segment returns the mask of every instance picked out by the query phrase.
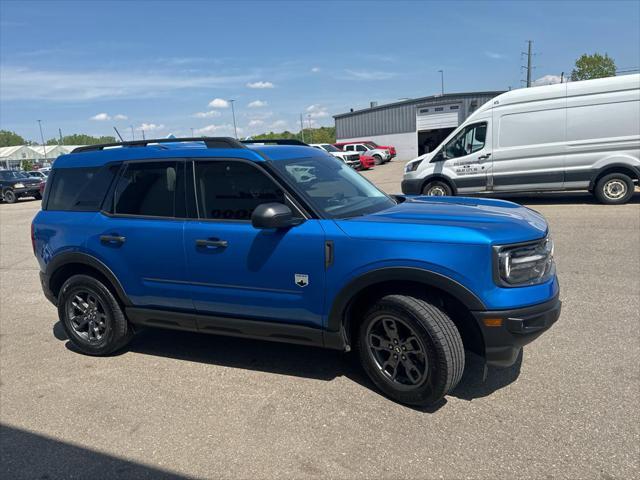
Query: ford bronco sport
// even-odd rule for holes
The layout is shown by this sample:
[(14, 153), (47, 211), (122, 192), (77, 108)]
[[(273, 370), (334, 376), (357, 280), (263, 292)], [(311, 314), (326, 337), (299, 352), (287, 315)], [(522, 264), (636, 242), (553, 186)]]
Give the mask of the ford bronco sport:
[(489, 365), (508, 366), (514, 362), (522, 348), (555, 323), (560, 311), (552, 245), (545, 219), (534, 211), (509, 202), (487, 199), (388, 196), (340, 161), (297, 141), (240, 142), (229, 138), (194, 138), (139, 141), (79, 148), (55, 161), (40, 210), (32, 223), (32, 240), (45, 296), (58, 308), (59, 319), (73, 344), (87, 355), (107, 355), (125, 346), (140, 325), (295, 343), (347, 351), (354, 348), (367, 374), (382, 392), (398, 402), (424, 406), (439, 400), (457, 385), (464, 370), (466, 348), (483, 356)]

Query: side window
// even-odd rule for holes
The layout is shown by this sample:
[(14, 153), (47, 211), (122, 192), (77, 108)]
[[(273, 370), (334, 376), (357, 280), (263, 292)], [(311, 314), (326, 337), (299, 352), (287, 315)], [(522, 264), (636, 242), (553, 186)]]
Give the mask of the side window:
[(62, 168), (54, 170), (52, 176), (45, 201), (47, 210), (74, 211), (98, 211), (119, 167), (115, 165), (108, 165), (98, 168)]
[(481, 123), (477, 124), (473, 124), (460, 131), (453, 139), (448, 142), (444, 148), (446, 158), (456, 158), (465, 156), (476, 152), (484, 148), (486, 137), (487, 127), (487, 123)]
[(114, 194), (114, 209), (113, 213), (118, 214), (136, 215), (156, 217), (184, 217), (184, 181), (179, 172), (180, 162), (157, 162), (129, 163), (118, 180)]
[(365, 152), (367, 151), (366, 147), (362, 145), (358, 145), (357, 147), (356, 145), (356, 150), (360, 152)]
[(353, 145), (347, 145), (343, 147), (344, 151), (353, 151), (354, 148)]
[(195, 163), (196, 191), (199, 212), (201, 218), (212, 219), (249, 221), (254, 210), (259, 204), (275, 202), (285, 203), (285, 194), (270, 178), (256, 167), (243, 162), (231, 161), (199, 161)]

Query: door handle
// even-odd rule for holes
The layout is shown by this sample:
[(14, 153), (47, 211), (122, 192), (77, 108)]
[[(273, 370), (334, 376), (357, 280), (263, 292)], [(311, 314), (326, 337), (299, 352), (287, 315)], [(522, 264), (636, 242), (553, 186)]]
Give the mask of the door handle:
[(487, 153), (478, 157), (478, 160), (484, 160), (488, 159), (491, 155), (491, 153)]
[(202, 239), (196, 239), (195, 243), (197, 247), (206, 247), (221, 248), (225, 248), (228, 246), (228, 242), (224, 240)]
[(102, 244), (122, 244), (126, 241), (126, 237), (115, 234), (113, 235), (102, 235), (99, 237)]

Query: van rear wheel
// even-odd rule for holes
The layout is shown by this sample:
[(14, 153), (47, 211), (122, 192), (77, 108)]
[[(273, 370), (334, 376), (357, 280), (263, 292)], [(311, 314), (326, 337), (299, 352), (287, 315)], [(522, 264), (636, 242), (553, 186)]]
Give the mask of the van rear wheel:
[(447, 313), (428, 301), (414, 297), (402, 295), (387, 295), (379, 300), (367, 313), (359, 327), (357, 347), (362, 366), (370, 378), (383, 393), (394, 400), (404, 404), (424, 406), (430, 405), (440, 400), (456, 386), (463, 373), (465, 361), (464, 348), (459, 332)]
[(430, 196), (452, 196), (452, 191), (451, 187), (444, 182), (440, 181), (432, 181), (427, 184), (423, 189), (423, 195)]
[(630, 177), (622, 173), (612, 173), (602, 177), (597, 183), (594, 192), (594, 194), (600, 203), (607, 204), (623, 204), (628, 202), (634, 194), (634, 183)]

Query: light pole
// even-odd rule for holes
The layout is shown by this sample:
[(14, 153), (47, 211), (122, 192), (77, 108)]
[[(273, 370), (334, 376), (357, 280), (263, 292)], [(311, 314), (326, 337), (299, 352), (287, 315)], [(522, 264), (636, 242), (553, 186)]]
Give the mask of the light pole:
[(44, 139), (41, 122), (41, 120), (37, 120), (39, 127), (41, 138), (42, 143), (43, 147), (44, 158), (45, 162), (47, 160), (46, 145)]
[(194, 128), (190, 128), (191, 132), (191, 137), (194, 138)]
[(313, 135), (311, 119), (311, 115), (309, 114), (308, 116), (309, 132), (310, 139), (310, 143), (313, 143)]
[(230, 99), (229, 101), (231, 104), (233, 120), (234, 130), (236, 140), (238, 138), (236, 122), (234, 106), (235, 99)]
[(130, 125), (132, 136), (132, 141), (136, 140), (135, 139), (134, 129), (133, 125)]
[(438, 70), (438, 71), (441, 75), (441, 95), (444, 95), (444, 75), (443, 70)]

